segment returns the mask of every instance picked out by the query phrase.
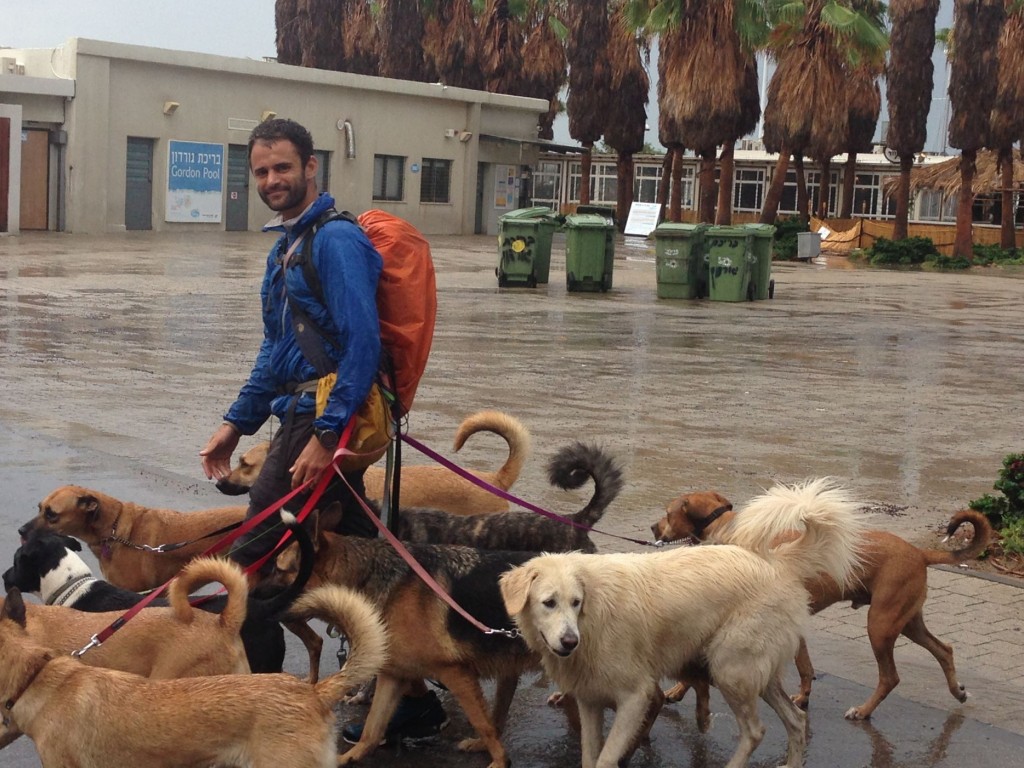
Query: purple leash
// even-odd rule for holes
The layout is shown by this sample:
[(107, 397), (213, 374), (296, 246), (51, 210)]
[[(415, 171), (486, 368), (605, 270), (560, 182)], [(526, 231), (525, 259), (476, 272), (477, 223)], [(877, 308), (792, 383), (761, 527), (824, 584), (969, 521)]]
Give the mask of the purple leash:
[(662, 547), (665, 543), (645, 541), (602, 531), (576, 522), (570, 518), (548, 511), (519, 498), (508, 492), (489, 483), (450, 461), (414, 438), (401, 432), (399, 438), (420, 452), (468, 481), (500, 498), (555, 521), (589, 532), (601, 534), (644, 546)]

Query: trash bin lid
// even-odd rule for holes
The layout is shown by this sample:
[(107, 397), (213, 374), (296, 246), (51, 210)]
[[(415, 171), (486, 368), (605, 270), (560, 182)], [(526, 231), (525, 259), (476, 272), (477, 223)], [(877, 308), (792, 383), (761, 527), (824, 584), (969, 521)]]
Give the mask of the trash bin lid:
[(756, 234), (751, 230), (744, 226), (720, 225), (714, 225), (708, 227), (705, 233), (705, 237), (744, 238)]
[(614, 228), (614, 225), (609, 222), (605, 217), (597, 214), (573, 214), (566, 217), (566, 228), (596, 228), (605, 230)]
[(743, 226), (757, 237), (773, 238), (776, 231), (776, 227), (769, 224), (753, 223), (749, 223)]
[(671, 222), (663, 222), (657, 226), (653, 233), (655, 237), (680, 238), (687, 238), (704, 232), (707, 228), (707, 224), (698, 224)]
[(546, 207), (540, 206), (531, 207), (514, 210), (504, 214), (499, 218), (502, 220), (511, 219), (511, 220), (534, 219), (541, 219), (554, 218), (555, 212)]

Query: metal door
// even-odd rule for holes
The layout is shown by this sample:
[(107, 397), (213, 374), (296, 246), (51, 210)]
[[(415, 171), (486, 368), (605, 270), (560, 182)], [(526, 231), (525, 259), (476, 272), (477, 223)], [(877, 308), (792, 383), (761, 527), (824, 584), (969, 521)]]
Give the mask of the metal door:
[(127, 143), (126, 164), (125, 226), (127, 230), (152, 230), (153, 161), (154, 140), (136, 137), (128, 137)]
[(247, 145), (240, 145), (230, 144), (228, 148), (227, 173), (227, 191), (226, 220), (225, 227), (227, 231), (248, 231), (249, 167)]

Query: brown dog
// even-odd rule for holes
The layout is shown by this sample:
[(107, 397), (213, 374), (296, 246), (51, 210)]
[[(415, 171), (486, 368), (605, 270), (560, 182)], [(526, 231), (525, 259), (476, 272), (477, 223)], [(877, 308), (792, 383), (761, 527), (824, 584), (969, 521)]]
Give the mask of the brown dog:
[[(938, 564), (954, 564), (977, 558), (988, 547), (993, 529), (985, 516), (972, 510), (962, 510), (951, 517), (946, 534), (951, 537), (963, 523), (970, 523), (975, 531), (970, 545), (955, 551), (921, 549), (888, 532), (874, 530), (866, 532), (861, 551), (861, 562), (853, 581), (859, 587), (843, 590), (831, 579), (823, 577), (804, 583), (811, 596), (811, 612), (816, 613), (837, 602), (849, 600), (854, 609), (868, 604), (867, 631), (879, 670), (877, 688), (863, 704), (849, 709), (845, 715), (848, 719), (867, 719), (899, 682), (894, 660), (894, 645), (901, 634), (930, 652), (943, 670), (950, 693), (959, 701), (966, 701), (966, 691), (956, 678), (952, 648), (939, 640), (926, 627), (922, 611), (927, 594), (927, 566)], [(728, 500), (714, 492), (682, 494), (669, 503), (664, 517), (652, 526), (653, 533), (661, 541), (675, 541), (687, 538), (715, 543), (729, 543), (730, 528), (735, 515)], [(807, 707), (814, 673), (806, 644), (802, 639), (796, 660), (800, 678), (800, 692), (793, 700), (802, 707)], [(686, 691), (685, 685), (678, 685), (665, 694), (668, 700), (678, 700)]]
[[(400, 504), (404, 507), (423, 507), (465, 515), (504, 511), (508, 509), (508, 502), (479, 487), (444, 467), (437, 465), (408, 465), (401, 468)], [(454, 439), (454, 451), (459, 451), (471, 435), (484, 431), (501, 435), (508, 444), (509, 454), (505, 464), (495, 472), (469, 470), (472, 474), (505, 491), (509, 490), (517, 479), (528, 455), (530, 447), (530, 436), (525, 426), (517, 419), (501, 412), (488, 410), (473, 414), (460, 424)], [(249, 492), (264, 463), (270, 443), (264, 441), (244, 452), (231, 472), (217, 483), (217, 488), (227, 495), (241, 495)], [(380, 503), (384, 495), (385, 470), (378, 466), (369, 466), (364, 477), (367, 498)]]
[[(248, 673), (249, 667), (239, 633), (246, 614), (247, 584), (242, 571), (230, 561), (203, 558), (193, 561), (168, 588), (169, 608), (144, 608), (104, 643), (91, 649), (80, 657), (85, 664), (157, 679)], [(68, 654), (85, 646), (91, 638), (123, 615), (123, 611), (89, 613), (66, 607), (33, 604), (26, 606), (25, 634), (31, 641), (56, 653)], [(227, 588), (227, 603), (221, 615), (193, 609), (187, 596), (201, 585), (218, 581)], [(0, 745), (4, 746), (20, 734), (9, 725)], [(21, 593), (13, 588), (10, 594)]]
[[(216, 538), (203, 538), (222, 528), (243, 521), (246, 511), (246, 506), (225, 507), (189, 512), (146, 507), (130, 502), (124, 502), (95, 490), (69, 485), (58, 488), (40, 502), (38, 515), (20, 528), (19, 532), (24, 539), (37, 530), (50, 530), (77, 538), (84, 542), (97, 558), (104, 578), (116, 586), (139, 592), (160, 586), (177, 574), (185, 564), (203, 552), (214, 542)], [(193, 543), (170, 552), (154, 553), (141, 548), (188, 541)]]
[[(300, 597), (295, 609), (296, 618), (318, 617), (342, 627), (354, 646), (348, 662), (340, 672), (312, 686), (286, 674), (231, 675), (155, 681), (117, 671), (89, 667), (68, 656), (57, 655), (26, 630), (32, 620), (17, 590), (10, 592), (0, 613), (0, 698), (3, 718), (32, 737), (44, 768), (144, 765), (156, 768), (187, 765), (246, 765), (255, 768), (324, 768), (337, 765), (333, 707), (347, 688), (372, 676), (384, 661), (386, 639), (377, 613), (368, 602), (349, 590), (332, 587)], [(165, 648), (188, 648), (169, 641)]]

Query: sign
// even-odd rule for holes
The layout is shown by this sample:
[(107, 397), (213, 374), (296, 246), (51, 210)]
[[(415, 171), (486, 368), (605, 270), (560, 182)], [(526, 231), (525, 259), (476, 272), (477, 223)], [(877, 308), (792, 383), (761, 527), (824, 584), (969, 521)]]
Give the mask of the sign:
[(637, 235), (646, 237), (656, 228), (659, 222), (661, 207), (658, 203), (633, 202), (630, 209), (624, 231), (624, 235)]
[(494, 208), (500, 210), (512, 209), (516, 207), (519, 195), (519, 177), (516, 165), (495, 165)]
[(411, 174), (412, 173), (418, 173), (420, 170), (420, 165), (417, 163), (412, 163), (410, 167)]
[(165, 220), (169, 222), (218, 223), (222, 221), (224, 171), (224, 144), (170, 140), (168, 144), (168, 172)]

